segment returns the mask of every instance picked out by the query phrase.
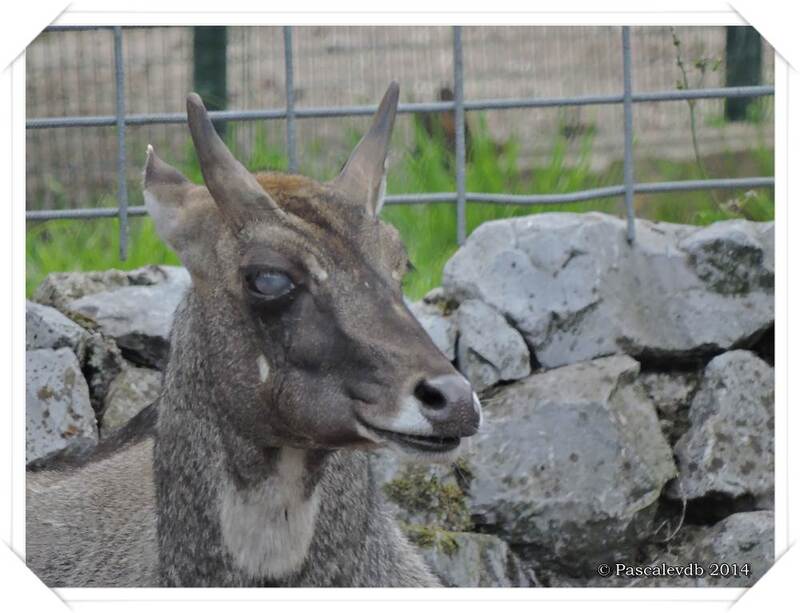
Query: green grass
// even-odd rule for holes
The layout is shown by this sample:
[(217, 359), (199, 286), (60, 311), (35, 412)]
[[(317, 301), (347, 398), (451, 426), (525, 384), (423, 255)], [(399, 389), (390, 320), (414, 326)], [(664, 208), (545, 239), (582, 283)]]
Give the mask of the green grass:
[[(467, 191), (489, 193), (554, 193), (574, 191), (607, 184), (607, 178), (594, 175), (589, 171), (591, 140), (588, 136), (575, 144), (560, 138), (553, 143), (549, 161), (536, 169), (524, 169), (518, 158), (519, 144), (512, 140), (500, 148), (491, 140), (484, 118), (480, 116), (472, 131), (470, 161), (467, 168)], [(437, 204), (385, 207), (383, 218), (397, 227), (404, 239), (416, 270), (406, 277), (405, 292), (415, 300), (440, 283), (443, 266), (457, 248), (455, 208), (450, 202)], [(389, 177), (387, 193), (451, 192), (456, 191), (453, 156), (441, 139), (432, 139), (420, 128), (416, 128), (415, 149)], [(466, 218), (468, 234), (485, 221), (528, 214), (543, 210), (539, 207), (492, 205), (467, 202)], [(547, 210), (596, 210), (614, 211), (615, 203), (611, 199), (547, 208)], [(578, 148), (578, 163), (569, 167), (564, 163), (570, 146)]]
[(128, 270), (151, 264), (179, 264), (178, 258), (157, 236), (152, 221), (148, 218), (131, 218), (128, 245), (128, 258), (125, 262), (119, 260), (119, 223), (117, 219), (67, 220), (55, 220), (44, 223), (29, 224), (26, 240), (26, 294), (30, 297), (43, 278), (50, 272), (67, 271), (85, 271), (115, 268)]
[[(519, 159), (519, 143), (514, 140), (498, 145), (491, 138), (483, 115), (475, 115), (471, 124), (471, 148), (467, 170), (467, 190), (472, 192), (539, 193), (562, 193), (622, 183), (622, 165), (616, 162), (603, 174), (591, 171), (592, 134), (569, 140), (561, 136), (554, 137), (546, 161), (528, 168)], [(48, 272), (115, 268), (130, 269), (149, 264), (178, 264), (178, 259), (157, 237), (151, 220), (137, 217), (130, 222), (129, 257), (124, 263), (119, 260), (118, 220), (112, 219), (48, 221), (28, 224), (26, 249), (27, 257), (26, 290), (29, 297)], [(405, 292), (414, 300), (440, 284), (443, 265), (457, 249), (455, 208), (451, 203), (385, 207), (382, 217), (400, 230), (416, 270), (406, 277)], [(773, 190), (740, 191), (716, 191), (637, 195), (635, 202), (637, 217), (654, 220), (705, 225), (721, 219), (740, 217), (756, 220), (774, 219)], [(443, 138), (430, 136), (419, 126), (415, 127), (413, 147), (391, 168), (387, 192), (396, 193), (455, 191), (453, 156)], [(469, 232), (485, 221), (546, 211), (601, 211), (618, 215), (624, 214), (620, 197), (556, 206), (504, 206), (467, 203), (467, 227)], [(773, 151), (760, 145), (745, 153), (717, 155), (703, 160), (710, 176), (773, 175)], [(253, 171), (268, 169), (282, 170), (288, 166), (280, 138), (272, 138), (263, 124), (256, 129), (254, 143), (247, 155), (235, 147), (235, 124), (228, 124), (228, 140), (237, 156)], [(658, 160), (637, 160), (637, 181), (660, 181), (703, 178), (695, 163)], [(187, 142), (185, 160), (179, 167), (192, 181), (201, 182), (201, 174), (192, 147)], [(113, 195), (100, 195), (100, 202), (113, 207)], [(359, 135), (349, 130), (346, 139), (355, 143)], [(131, 183), (130, 194), (139, 194), (139, 186)]]

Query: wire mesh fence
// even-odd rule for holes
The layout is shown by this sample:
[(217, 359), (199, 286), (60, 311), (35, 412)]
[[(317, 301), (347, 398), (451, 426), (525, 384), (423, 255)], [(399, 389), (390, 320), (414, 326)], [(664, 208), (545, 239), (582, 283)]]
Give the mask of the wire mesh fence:
[[(629, 239), (634, 240), (633, 197), (639, 193), (704, 189), (772, 187), (771, 176), (735, 177), (682, 181), (635, 182), (633, 144), (646, 142), (645, 134), (673, 132), (676, 112), (685, 117), (685, 108), (637, 114), (636, 108), (658, 102), (656, 109), (695, 99), (709, 118), (715, 115), (724, 99), (770, 97), (775, 89), (770, 85), (725, 88), (718, 71), (704, 71), (676, 90), (672, 40), (654, 28), (539, 28), (532, 37), (530, 28), (231, 28), (227, 57), (229, 110), (213, 112), (211, 117), (243, 124), (267, 118), (282, 134), (290, 171), (299, 169), (307, 145), (342, 137), (341, 120), (369, 116), (390, 75), (409, 85), (399, 111), (402, 116), (451, 111), (455, 120), (455, 191), (389, 195), (386, 204), (407, 205), (440, 202), (455, 203), (458, 243), (466, 238), (465, 203), (544, 205), (623, 196), (629, 221)], [(29, 203), (28, 220), (106, 217), (119, 217), (120, 258), (126, 258), (127, 217), (146, 214), (143, 206), (129, 206), (130, 165), (126, 154), (136, 128), (161, 129), (163, 141), (186, 142), (174, 129), (186, 121), (185, 113), (174, 111), (191, 85), (190, 28), (117, 28), (106, 29), (52, 28), (28, 52)], [(598, 149), (623, 154), (623, 184), (562, 193), (512, 194), (467, 191), (466, 113), (477, 111), (502, 111), (504, 121), (491, 125), (494, 134), (521, 133), (528, 154), (536, 156), (535, 134), (543, 128), (532, 116), (533, 109), (558, 111), (562, 129), (579, 131), (589, 125), (597, 132)], [(108, 185), (108, 162), (116, 159), (117, 187), (113, 207), (77, 206), (92, 199), (91, 184), (85, 191), (36, 181), (46, 168), (66, 167), (65, 176), (96, 174), (98, 184)], [(724, 42), (724, 28), (680, 31), (688, 57), (705, 57)], [(93, 51), (77, 66), (64, 63), (69, 53), (64, 44)], [(430, 91), (452, 83), (452, 99), (431, 101)], [(60, 110), (56, 115), (48, 86), (61, 93)], [(544, 50), (560, 60), (556, 71), (553, 61), (542, 61)], [(767, 61), (764, 82), (771, 81), (772, 63)], [(46, 78), (30, 79), (33, 66)], [(740, 139), (753, 138), (744, 124)], [(62, 201), (52, 195), (70, 192)], [(668, 150), (669, 141), (654, 144)], [(117, 128), (111, 141), (107, 130)]]

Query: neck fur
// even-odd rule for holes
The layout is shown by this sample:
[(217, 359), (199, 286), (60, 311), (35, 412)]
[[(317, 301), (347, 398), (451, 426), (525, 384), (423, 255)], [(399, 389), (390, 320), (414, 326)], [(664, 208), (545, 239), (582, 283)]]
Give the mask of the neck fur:
[(225, 419), (231, 408), (216, 406), (214, 389), (203, 384), (214, 380), (205, 370), (207, 363), (195, 346), (199, 335), (187, 331), (189, 318), (177, 319), (173, 335), (173, 346), (160, 404), (155, 467), (159, 490), (159, 513), (164, 519), (159, 539), (171, 542), (164, 551), (173, 551), (184, 546), (180, 541), (190, 539), (193, 554), (173, 565), (188, 564), (192, 556), (206, 556), (206, 567), (229, 577), (233, 583), (261, 580), (282, 580), (301, 570), (313, 538), (320, 502), (317, 484), (323, 475), (329, 452), (282, 447), (261, 448), (235, 431)]
[(307, 482), (306, 451), (286, 447), (280, 450), (271, 474), (262, 481), (244, 488), (238, 488), (232, 478), (219, 489), (219, 512), (222, 541), (235, 565), (252, 578), (282, 579), (300, 570), (306, 558), (313, 535), (319, 504), (319, 495), (315, 488), (308, 491)]

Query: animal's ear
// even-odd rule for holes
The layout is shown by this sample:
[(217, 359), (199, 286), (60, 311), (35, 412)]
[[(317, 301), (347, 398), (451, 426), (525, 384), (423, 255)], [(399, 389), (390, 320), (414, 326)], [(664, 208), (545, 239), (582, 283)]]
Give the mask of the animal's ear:
[(399, 94), (399, 85), (395, 82), (391, 82), (373, 118), (371, 127), (355, 148), (340, 174), (332, 183), (335, 188), (353, 203), (363, 203), (369, 213), (377, 216), (383, 204), (385, 190), (386, 158), (397, 109)]
[(210, 196), (205, 189), (192, 183), (176, 169), (163, 161), (156, 155), (152, 146), (148, 145), (143, 181), (143, 189), (146, 208), (154, 223), (158, 234), (178, 255), (185, 266), (196, 277), (203, 277), (203, 263), (208, 261), (207, 253), (214, 240), (219, 222), (219, 215)]

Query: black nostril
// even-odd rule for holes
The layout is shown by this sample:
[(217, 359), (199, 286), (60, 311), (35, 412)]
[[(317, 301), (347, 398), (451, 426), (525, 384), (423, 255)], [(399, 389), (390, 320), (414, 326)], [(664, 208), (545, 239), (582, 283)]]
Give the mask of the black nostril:
[(436, 387), (428, 382), (427, 380), (423, 379), (417, 385), (414, 390), (414, 396), (424, 405), (433, 409), (443, 409), (447, 404), (447, 400), (444, 394)]

